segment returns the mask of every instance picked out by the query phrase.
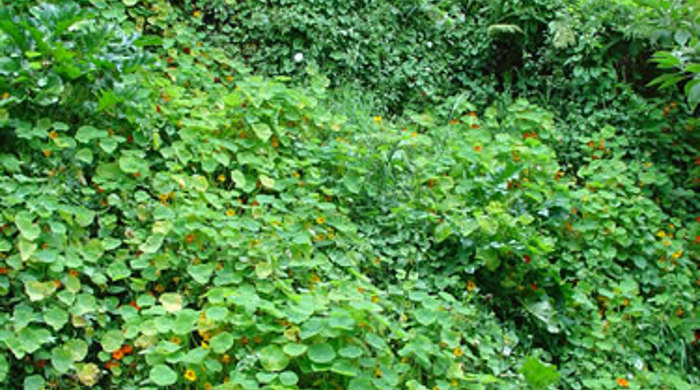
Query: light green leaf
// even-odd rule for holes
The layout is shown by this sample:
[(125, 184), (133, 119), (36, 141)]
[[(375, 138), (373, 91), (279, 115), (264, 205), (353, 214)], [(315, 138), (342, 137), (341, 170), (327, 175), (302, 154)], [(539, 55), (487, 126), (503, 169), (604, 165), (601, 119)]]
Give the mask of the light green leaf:
[(267, 371), (282, 371), (288, 364), (290, 360), (288, 356), (276, 345), (268, 345), (260, 350), (258, 354), (262, 367)]
[(168, 386), (176, 383), (177, 379), (177, 373), (168, 366), (164, 364), (158, 364), (151, 369), (149, 373), (149, 379), (154, 383), (159, 386)]
[(105, 352), (111, 353), (118, 349), (123, 345), (124, 339), (122, 331), (118, 330), (110, 330), (103, 334), (100, 340), (100, 344)]
[(25, 211), (20, 211), (15, 217), (15, 223), (23, 237), (30, 241), (32, 241), (38, 238), (41, 232), (39, 225), (33, 222), (35, 217), (29, 212)]
[(318, 343), (320, 344), (315, 344), (309, 347), (308, 354), (309, 359), (315, 363), (325, 364), (335, 360), (336, 354), (333, 348), (330, 344), (326, 343)]
[(273, 134), (271, 128), (266, 124), (259, 123), (252, 125), (253, 130), (255, 134), (260, 140), (265, 141), (269, 140), (269, 139), (272, 135)]
[(210, 340), (210, 346), (215, 353), (222, 354), (228, 351), (233, 345), (234, 341), (233, 337), (230, 333), (226, 332), (222, 332), (215, 336)]

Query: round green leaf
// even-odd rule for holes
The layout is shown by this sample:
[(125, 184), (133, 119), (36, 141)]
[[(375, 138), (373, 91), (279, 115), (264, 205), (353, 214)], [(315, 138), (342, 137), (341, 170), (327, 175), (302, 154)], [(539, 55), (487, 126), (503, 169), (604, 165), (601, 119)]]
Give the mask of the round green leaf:
[(174, 384), (177, 380), (177, 376), (176, 372), (166, 365), (160, 364), (155, 366), (150, 370), (149, 375), (150, 380), (154, 382), (157, 386), (166, 386)]
[(290, 356), (295, 357), (299, 356), (305, 353), (308, 349), (306, 345), (300, 344), (293, 343), (289, 344), (286, 344), (283, 348), (284, 353), (285, 353)]
[(336, 354), (333, 348), (330, 344), (326, 343), (318, 343), (320, 344), (315, 344), (309, 347), (308, 354), (309, 357), (313, 362), (322, 364), (331, 362), (336, 358)]
[(285, 371), (280, 374), (279, 377), (281, 383), (286, 386), (292, 386), (298, 383), (299, 378), (298, 377), (295, 372), (289, 371)]
[(261, 349), (258, 354), (262, 366), (265, 370), (270, 371), (280, 371), (284, 369), (288, 364), (290, 360), (288, 356), (276, 345), (270, 345)]

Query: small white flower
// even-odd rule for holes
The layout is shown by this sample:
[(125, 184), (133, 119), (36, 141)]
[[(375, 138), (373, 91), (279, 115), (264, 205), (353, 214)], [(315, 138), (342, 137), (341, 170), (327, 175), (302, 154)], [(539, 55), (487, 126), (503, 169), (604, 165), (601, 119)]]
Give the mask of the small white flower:
[(433, 46), (433, 43), (430, 41), (427, 42), (427, 47), (430, 48), (434, 47)]
[(638, 358), (637, 358), (634, 364), (635, 368), (640, 371), (644, 368), (644, 363), (642, 359)]
[(503, 349), (503, 355), (506, 356), (510, 356), (511, 352), (512, 352), (511, 348), (510, 348), (507, 346), (506, 345)]
[(299, 52), (295, 54), (294, 59), (295, 62), (301, 62), (304, 58), (303, 53)]

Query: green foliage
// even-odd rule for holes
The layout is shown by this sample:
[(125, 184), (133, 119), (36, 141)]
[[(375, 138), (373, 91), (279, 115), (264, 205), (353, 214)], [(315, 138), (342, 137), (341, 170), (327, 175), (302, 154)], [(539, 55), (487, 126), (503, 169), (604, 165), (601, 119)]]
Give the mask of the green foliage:
[[(0, 385), (25, 388), (351, 390), (542, 389), (690, 389), (697, 385), (698, 250), (700, 231), (696, 195), (698, 180), (697, 120), (690, 107), (672, 102), (681, 94), (662, 95), (643, 86), (659, 74), (636, 76), (643, 58), (670, 40), (652, 40), (650, 31), (671, 31), (670, 23), (652, 18), (666, 3), (531, 0), (419, 2), (336, 1), (186, 2), (113, 0), (70, 3), (16, 2), (0, 11), (0, 296)], [(671, 17), (685, 22), (687, 14), (679, 11)], [(697, 38), (675, 40), (684, 48)]]

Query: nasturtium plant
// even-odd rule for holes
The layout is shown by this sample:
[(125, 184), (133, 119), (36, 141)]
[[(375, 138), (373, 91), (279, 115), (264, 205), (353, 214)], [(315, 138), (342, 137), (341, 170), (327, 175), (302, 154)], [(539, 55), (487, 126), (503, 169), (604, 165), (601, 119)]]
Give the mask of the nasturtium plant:
[[(523, 389), (690, 389), (697, 385), (699, 247), (697, 112), (676, 93), (645, 88), (655, 76), (681, 83), (692, 93), (694, 82), (656, 74), (642, 61), (659, 48), (697, 43), (679, 31), (697, 31), (697, 21), (683, 4), (671, 13), (683, 28), (668, 27), (663, 5), (588, 0), (344, 2), (119, 1), (19, 1), (8, 3), (0, 12), (0, 386), (28, 389), (373, 390)], [(676, 67), (684, 78), (693, 72), (692, 61)]]

